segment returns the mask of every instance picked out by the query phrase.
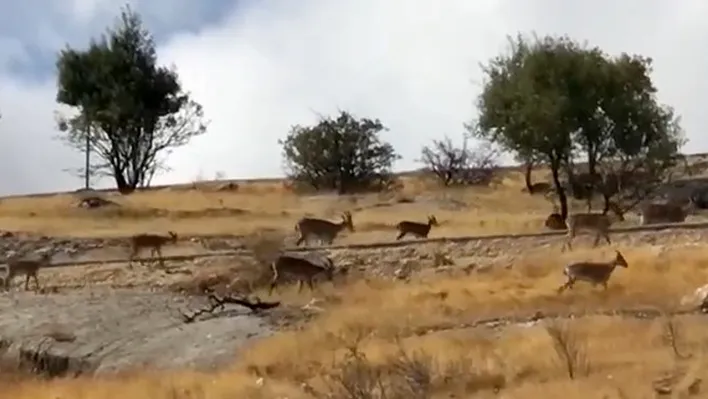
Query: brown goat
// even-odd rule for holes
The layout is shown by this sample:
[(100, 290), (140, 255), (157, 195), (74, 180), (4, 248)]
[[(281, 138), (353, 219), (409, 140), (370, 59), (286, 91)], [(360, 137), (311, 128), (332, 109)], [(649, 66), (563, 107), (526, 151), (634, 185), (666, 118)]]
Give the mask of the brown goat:
[(164, 261), (161, 248), (168, 243), (176, 243), (178, 239), (177, 234), (171, 231), (169, 231), (167, 236), (163, 235), (146, 233), (133, 235), (131, 238), (131, 253), (129, 257), (129, 267), (132, 268), (133, 260), (143, 248), (151, 248), (151, 256), (157, 255), (161, 266), (164, 267)]
[(432, 226), (438, 226), (438, 222), (434, 215), (429, 215), (427, 223), (422, 223), (410, 221), (402, 221), (396, 226), (399, 233), (395, 240), (399, 240), (408, 234), (418, 238), (427, 238)]
[(308, 218), (308, 217), (300, 219), (295, 226), (295, 230), (300, 234), (295, 246), (298, 246), (302, 243), (311, 239), (309, 238), (317, 238), (321, 241), (329, 245), (331, 245), (334, 240), (339, 233), (346, 228), (353, 232), (354, 229), (351, 212), (344, 212), (342, 215), (342, 222), (336, 223), (322, 219), (312, 218)]
[(594, 247), (598, 245), (601, 238), (605, 238), (608, 244), (612, 244), (609, 235), (609, 231), (610, 227), (615, 220), (624, 221), (623, 214), (616, 208), (614, 208), (615, 217), (611, 217), (609, 214), (593, 213), (578, 213), (569, 215), (566, 220), (567, 232), (567, 239), (561, 250), (572, 249), (572, 241), (579, 232), (587, 232), (595, 235)]
[(577, 280), (584, 281), (596, 285), (601, 284), (607, 290), (607, 283), (617, 265), (628, 269), (628, 263), (619, 251), (616, 251), (616, 256), (612, 261), (606, 262), (579, 262), (568, 265), (564, 268), (563, 272), (567, 279), (565, 283), (558, 288), (558, 293), (562, 293), (565, 289), (572, 288)]
[(324, 256), (322, 264), (306, 258), (302, 256), (282, 254), (271, 265), (273, 276), (270, 286), (269, 295), (276, 288), (281, 278), (287, 275), (298, 280), (299, 284), (298, 292), (302, 292), (303, 284), (306, 281), (311, 291), (314, 291), (313, 280), (319, 276), (323, 276), (328, 280), (332, 282), (335, 269), (332, 259)]
[(50, 263), (52, 255), (50, 252), (44, 252), (38, 259), (28, 258), (17, 258), (8, 260), (5, 267), (7, 270), (6, 276), (4, 278), (4, 288), (8, 290), (12, 280), (15, 276), (24, 274), (26, 276), (25, 283), (25, 290), (29, 290), (29, 284), (31, 277), (34, 281), (35, 285), (35, 290), (39, 290), (40, 286), (37, 275), (40, 268), (48, 266)]

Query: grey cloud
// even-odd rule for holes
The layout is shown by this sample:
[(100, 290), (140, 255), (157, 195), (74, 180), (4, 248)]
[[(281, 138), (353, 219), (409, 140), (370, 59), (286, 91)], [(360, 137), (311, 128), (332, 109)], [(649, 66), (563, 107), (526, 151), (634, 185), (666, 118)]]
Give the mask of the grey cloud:
[[(83, 164), (81, 155), (65, 147), (55, 139), (54, 113), (59, 107), (55, 102), (54, 62), (57, 52), (67, 44), (74, 46), (86, 46), (90, 38), (103, 32), (115, 19), (122, 4), (103, 0), (29, 0), (25, 2), (7, 4), (0, 16), (0, 111), (4, 117), (0, 120), (0, 195), (14, 193), (75, 189), (82, 184), (81, 180), (61, 171), (68, 168), (77, 168)], [(159, 0), (155, 1), (129, 1), (130, 5), (142, 14), (158, 40), (163, 40), (175, 31), (196, 30), (205, 24), (217, 21), (233, 1), (217, 1), (205, 3), (182, 0)]]

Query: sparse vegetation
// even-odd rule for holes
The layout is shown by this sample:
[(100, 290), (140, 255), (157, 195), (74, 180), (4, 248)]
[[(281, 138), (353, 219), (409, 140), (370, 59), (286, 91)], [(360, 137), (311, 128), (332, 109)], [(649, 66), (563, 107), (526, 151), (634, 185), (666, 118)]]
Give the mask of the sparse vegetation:
[[(200, 309), (180, 310), (174, 319), (179, 327), (193, 327), (208, 318), (226, 317), (225, 305), (241, 305), (260, 317), (280, 330), (242, 348), (231, 367), (215, 372), (138, 370), (120, 376), (61, 378), (45, 381), (17, 372), (20, 367), (1, 365), (0, 391), (12, 398), (204, 398), (208, 397), (374, 399), (466, 397), (594, 397), (648, 397), (652, 394), (697, 395), (707, 371), (701, 367), (708, 344), (696, 311), (676, 312), (676, 302), (708, 277), (705, 249), (681, 245), (676, 235), (634, 238), (629, 233), (611, 242), (610, 226), (638, 225), (637, 216), (623, 213), (667, 186), (679, 169), (679, 149), (684, 142), (677, 115), (657, 100), (648, 57), (624, 55), (612, 57), (563, 37), (511, 39), (509, 52), (491, 60), (483, 70), (488, 77), (478, 103), (479, 114), (459, 147), (446, 137), (422, 148), (423, 171), (394, 176), (393, 165), (400, 157), (383, 138), (384, 122), (341, 111), (310, 126), (294, 125), (281, 142), (288, 181), (211, 182), (199, 177), (189, 185), (140, 191), (163, 166), (165, 154), (206, 131), (201, 108), (180, 85), (176, 72), (156, 65), (155, 45), (138, 15), (126, 7), (117, 26), (83, 52), (68, 48), (59, 55), (58, 101), (76, 108), (79, 114), (59, 117), (68, 145), (97, 154), (102, 161), (86, 166), (114, 178), (119, 194), (134, 193), (114, 202), (115, 193), (4, 199), (0, 207), (0, 222), (7, 231), (129, 240), (128, 265), (142, 248), (150, 248), (162, 263), (159, 270), (117, 269), (67, 272), (47, 270), (53, 283), (74, 286), (100, 281), (115, 286), (162, 287), (206, 301)], [(195, 249), (194, 234), (229, 234), (246, 253), (202, 263), (165, 264), (161, 249), (167, 245)], [(583, 229), (622, 249), (612, 262), (591, 261), (608, 249), (577, 248), (570, 254), (561, 251)], [(368, 243), (365, 256), (353, 256), (350, 248), (329, 248), (327, 254), (287, 254), (284, 249), (312, 238), (328, 245)], [(521, 246), (500, 237), (465, 242), (448, 237), (567, 230), (567, 238), (537, 235)], [(689, 215), (683, 205), (654, 206), (669, 221), (704, 220), (698, 211)], [(82, 340), (78, 332), (56, 329), (41, 338), (66, 343)], [(9, 263), (5, 284), (21, 269), (35, 277), (41, 263)], [(568, 289), (577, 279), (604, 286), (602, 290), (579, 286), (559, 296), (556, 289), (564, 273)], [(497, 164), (497, 147), (511, 153), (524, 167), (502, 167)], [(698, 188), (686, 195), (699, 210), (706, 204)], [(275, 286), (287, 275), (299, 281), (300, 290)], [(424, 240), (415, 247), (397, 241), (407, 234)], [(603, 213), (582, 213), (593, 206), (600, 195)], [(439, 242), (426, 242), (434, 225)], [(607, 284), (616, 265), (626, 268)], [(481, 146), (468, 148), (469, 138), (481, 139)], [(214, 250), (206, 238), (200, 238), (202, 249)], [(332, 280), (315, 288), (313, 278)], [(374, 248), (379, 241), (392, 241), (387, 248)], [(193, 339), (213, 339), (210, 331)], [(169, 235), (145, 233), (159, 229)]]
[(163, 268), (164, 266), (164, 260), (162, 254), (162, 247), (169, 243), (176, 243), (178, 239), (178, 235), (170, 230), (167, 235), (148, 233), (144, 233), (133, 235), (130, 240), (131, 250), (128, 260), (129, 265), (132, 269), (132, 262), (142, 249), (151, 249), (151, 256), (157, 256), (158, 261)]
[[(381, 392), (394, 396), (442, 398), (448, 395), (491, 394), (497, 392), (513, 397), (547, 397), (558, 391), (580, 398), (595, 398), (598, 391), (622, 392), (629, 397), (650, 396), (656, 389), (685, 391), (698, 378), (706, 378), (705, 370), (691, 368), (703, 355), (705, 340), (700, 315), (673, 315), (670, 335), (665, 314), (672, 312), (677, 299), (694, 285), (694, 281), (708, 279), (701, 248), (675, 249), (669, 254), (675, 265), (671, 274), (657, 272), (658, 261), (647, 247), (626, 248), (626, 256), (639, 266), (628, 270), (604, 293), (582, 286), (562, 298), (554, 294), (562, 262), (572, 258), (568, 255), (550, 254), (560, 261), (548, 263), (548, 250), (537, 250), (516, 263), (511, 270), (500, 269), (475, 273), (464, 278), (441, 276), (431, 279), (412, 278), (407, 285), (392, 281), (355, 281), (343, 288), (325, 288), (324, 297), (337, 297), (319, 315), (307, 323), (258, 342), (240, 354), (235, 366), (219, 373), (177, 372), (139, 373), (113, 377), (67, 379), (40, 383), (24, 377), (2, 386), (4, 391), (18, 398), (73, 397), (109, 397), (131, 394), (135, 397), (190, 397), (201, 391), (203, 395), (261, 397), (283, 396), (307, 398), (332, 397), (380, 397)], [(532, 324), (540, 308), (544, 317), (575, 313), (574, 320)], [(635, 309), (636, 316), (586, 315), (605, 309)], [(292, 303), (295, 289), (280, 299)], [(493, 316), (508, 313), (508, 325)], [(573, 256), (591, 256), (591, 249), (576, 252)], [(679, 358), (675, 353), (694, 355), (689, 359)], [(488, 318), (483, 327), (473, 327)]]

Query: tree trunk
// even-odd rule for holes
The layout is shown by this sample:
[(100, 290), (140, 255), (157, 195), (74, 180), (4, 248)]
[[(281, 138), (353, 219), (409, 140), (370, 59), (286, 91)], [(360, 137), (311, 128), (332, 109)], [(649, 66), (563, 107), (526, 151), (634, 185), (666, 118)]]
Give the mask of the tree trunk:
[(588, 160), (588, 171), (590, 178), (590, 185), (588, 186), (587, 197), (587, 204), (588, 212), (592, 211), (592, 202), (595, 194), (597, 181), (596, 176), (596, 163), (597, 165), (596, 152), (594, 147), (592, 144), (588, 146), (587, 150)]
[(118, 172), (119, 173), (114, 173), (114, 178), (116, 183), (117, 189), (120, 193), (124, 195), (128, 195), (134, 192), (136, 188), (135, 184), (129, 184), (126, 180), (122, 173)]
[(526, 187), (529, 193), (529, 194), (533, 194), (532, 179), (531, 180), (533, 164), (532, 162), (527, 162), (525, 166), (525, 181)]
[(560, 210), (562, 219), (565, 221), (568, 215), (568, 210), (567, 197), (564, 189), (561, 183), (559, 175), (560, 161), (555, 159), (551, 158), (549, 164), (551, 168), (552, 177), (556, 190), (560, 204), (561, 209)]
[(609, 194), (608, 196), (606, 192), (603, 192), (603, 199), (604, 203), (603, 205), (603, 209), (602, 213), (605, 214), (609, 211), (610, 207), (611, 196)]

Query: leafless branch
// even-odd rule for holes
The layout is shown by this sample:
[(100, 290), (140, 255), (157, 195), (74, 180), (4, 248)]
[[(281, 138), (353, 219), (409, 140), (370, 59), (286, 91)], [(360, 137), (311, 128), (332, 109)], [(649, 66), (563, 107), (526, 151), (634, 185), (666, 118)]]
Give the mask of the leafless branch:
[(497, 166), (498, 151), (488, 143), (484, 143), (473, 149), (468, 148), (468, 140), (465, 135), (461, 146), (456, 146), (447, 135), (443, 140), (433, 140), (431, 145), (423, 147), (419, 161), (424, 164), (425, 168), (437, 178), (444, 186), (465, 185), (487, 185), (491, 183), (494, 177)]
[(268, 310), (280, 306), (280, 301), (272, 302), (262, 302), (257, 296), (253, 302), (247, 298), (230, 295), (226, 295), (221, 297), (213, 293), (208, 296), (209, 305), (190, 313), (180, 312), (184, 322), (187, 323), (192, 323), (200, 316), (206, 314), (210, 314), (218, 310), (223, 310), (226, 304), (236, 304), (248, 308), (252, 313), (257, 313), (263, 310)]

